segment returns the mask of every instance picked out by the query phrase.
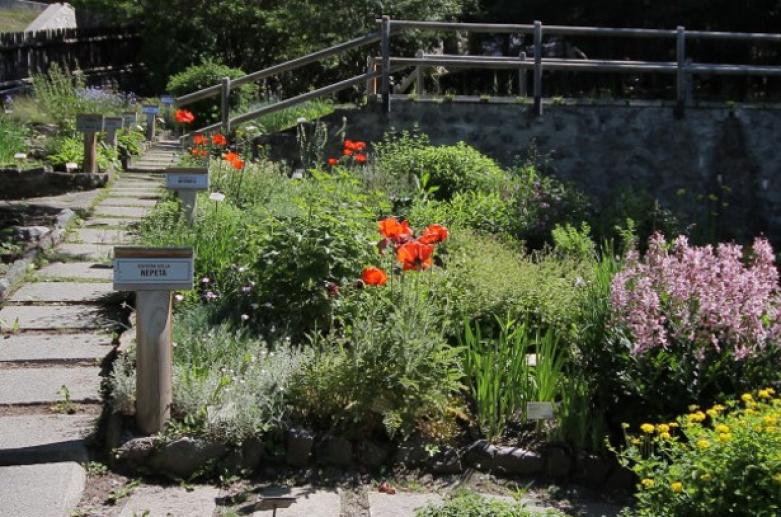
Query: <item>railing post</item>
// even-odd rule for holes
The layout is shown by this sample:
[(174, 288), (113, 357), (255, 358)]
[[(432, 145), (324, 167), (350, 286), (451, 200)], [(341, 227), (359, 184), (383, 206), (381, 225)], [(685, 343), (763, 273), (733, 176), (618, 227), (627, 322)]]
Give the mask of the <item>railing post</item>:
[[(372, 102), (376, 100), (375, 98), (377, 94), (377, 81), (376, 77), (367, 79), (366, 84), (366, 88), (367, 102)], [(376, 72), (376, 58), (372, 56), (367, 56), (367, 64), (366, 73), (369, 74)]]
[(390, 43), (391, 21), (389, 16), (383, 14), (381, 28), (381, 45), (382, 67), (382, 77), (381, 88), (383, 107), (384, 113), (390, 113), (391, 106), (390, 91)]
[[(528, 93), (527, 80), (527, 72), (525, 67), (521, 66), (518, 73), (519, 87), (519, 97), (527, 97)], [(523, 63), (526, 59), (526, 52), (520, 52), (519, 56), (519, 60)]]
[[(423, 69), (422, 66), (417, 66), (415, 70), (415, 94), (419, 96), (425, 94)], [(416, 53), (416, 58), (423, 58), (425, 52), (420, 48)]]
[(678, 118), (683, 118), (684, 114), (686, 99), (686, 59), (685, 36), (685, 28), (679, 25), (676, 30), (676, 57), (677, 61), (676, 84), (676, 101), (675, 116)]
[(221, 121), (223, 134), (229, 135), (231, 130), (230, 125), (230, 94), (231, 80), (228, 76), (222, 79), (221, 88)]
[(537, 117), (541, 116), (543, 111), (542, 102), (542, 21), (534, 21), (534, 97), (533, 114)]

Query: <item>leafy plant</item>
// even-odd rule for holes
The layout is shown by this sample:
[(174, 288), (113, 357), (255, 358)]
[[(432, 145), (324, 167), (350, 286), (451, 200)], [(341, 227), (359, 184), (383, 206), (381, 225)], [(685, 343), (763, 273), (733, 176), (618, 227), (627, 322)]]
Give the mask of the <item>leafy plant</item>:
[(0, 166), (14, 163), (14, 156), (16, 153), (25, 152), (27, 148), (26, 139), (28, 131), (24, 126), (17, 123), (6, 115), (0, 114)]
[(563, 514), (554, 510), (548, 510), (541, 512), (536, 509), (534, 511), (526, 509), (523, 504), (494, 499), (467, 491), (460, 491), (443, 504), (430, 504), (415, 511), (415, 517), (520, 517), (543, 516), (557, 516)]

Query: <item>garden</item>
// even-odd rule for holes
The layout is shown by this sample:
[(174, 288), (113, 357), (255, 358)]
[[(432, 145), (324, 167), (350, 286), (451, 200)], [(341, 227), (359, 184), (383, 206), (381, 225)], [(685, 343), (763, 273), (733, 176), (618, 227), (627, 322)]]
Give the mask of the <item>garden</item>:
[[(781, 399), (777, 394), (781, 361), (781, 297), (773, 247), (763, 236), (747, 243), (699, 242), (700, 236), (674, 233), (686, 222), (641, 211), (597, 212), (589, 197), (546, 173), (545, 160), (533, 154), (507, 169), (466, 144), (435, 146), (420, 132), (390, 132), (379, 142), (361, 142), (360, 128), (345, 127), (331, 135), (318, 124), (299, 117), (296, 130), (301, 153), (319, 157), (303, 174), (254, 152), (252, 139), (240, 130), (232, 143), (222, 134), (195, 136), (182, 165), (209, 167), (212, 191), (201, 194), (195, 224), (189, 226), (175, 197), (165, 199), (141, 225), (140, 245), (195, 249), (196, 289), (175, 294), (173, 419), (155, 443), (157, 449), (186, 438), (217, 445), (213, 460), (232, 458), (232, 469), (251, 474), (259, 463), (301, 468), (314, 464), (383, 472), (406, 469), (455, 474), (471, 467), (513, 477), (576, 481), (605, 491), (617, 487), (635, 491), (634, 513), (641, 515), (776, 515), (781, 504)], [(110, 386), (112, 412), (128, 417), (134, 413), (135, 367), (132, 347), (115, 361)], [(223, 463), (177, 473), (177, 477), (216, 475)], [(342, 150), (337, 156), (323, 154), (333, 142)]]

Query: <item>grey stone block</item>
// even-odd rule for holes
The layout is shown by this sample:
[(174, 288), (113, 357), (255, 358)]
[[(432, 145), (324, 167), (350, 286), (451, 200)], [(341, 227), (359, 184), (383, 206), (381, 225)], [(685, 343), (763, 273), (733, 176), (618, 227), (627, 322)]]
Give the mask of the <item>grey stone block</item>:
[(69, 514), (69, 510), (78, 504), (86, 481), (86, 472), (77, 462), (63, 462), (32, 465), (0, 467), (0, 501), (2, 501), (2, 514), (15, 517), (61, 517)]
[(99, 309), (92, 305), (61, 305), (39, 306), (9, 306), (0, 309), (0, 330), (7, 332), (17, 330), (25, 331), (40, 330), (48, 331), (59, 330), (76, 330), (109, 329), (115, 326), (114, 322), (107, 320)]
[(222, 444), (189, 437), (183, 437), (165, 445), (154, 454), (150, 461), (150, 468), (180, 479), (187, 479), (200, 469), (204, 468), (210, 462), (215, 462), (222, 458), (227, 451), (226, 447)]
[(29, 302), (96, 302), (114, 292), (112, 284), (102, 282), (98, 283), (56, 282), (35, 282), (25, 284), (20, 288), (9, 298), (10, 302), (22, 303)]
[(13, 465), (70, 461), (84, 462), (87, 458), (87, 450), (84, 440), (94, 429), (97, 417), (92, 415), (17, 415), (0, 417), (0, 465)]
[(65, 399), (60, 392), (62, 386), (66, 387), (73, 402), (86, 403), (91, 402), (96, 403), (101, 401), (99, 390), (101, 380), (99, 368), (89, 367), (46, 367), (44, 368), (22, 368), (0, 369), (0, 384), (3, 388), (0, 392), (0, 404), (54, 404)]
[(42, 280), (67, 278), (68, 279), (81, 279), (111, 281), (113, 277), (113, 268), (108, 264), (103, 264), (92, 262), (56, 262), (47, 265), (36, 271), (36, 275)]
[(0, 362), (27, 362), (76, 361), (99, 361), (106, 357), (113, 349), (112, 336), (105, 334), (70, 333), (66, 334), (37, 333), (21, 333), (0, 338)]

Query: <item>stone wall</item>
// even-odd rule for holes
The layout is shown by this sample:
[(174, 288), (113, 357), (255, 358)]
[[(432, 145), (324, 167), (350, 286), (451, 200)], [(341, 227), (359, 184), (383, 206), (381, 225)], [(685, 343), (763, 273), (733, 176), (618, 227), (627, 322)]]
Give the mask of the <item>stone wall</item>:
[[(347, 118), (348, 138), (375, 141), (381, 137), (386, 128), (405, 129), (419, 128), (436, 144), (449, 144), (465, 141), (506, 166), (526, 157), (533, 146), (540, 155), (549, 157), (550, 170), (558, 177), (571, 181), (593, 197), (597, 206), (609, 204), (617, 193), (647, 192), (664, 206), (689, 216), (688, 220), (707, 221), (721, 237), (744, 240), (763, 232), (779, 243), (781, 238), (781, 109), (744, 106), (695, 107), (687, 109), (684, 119), (675, 119), (672, 106), (655, 103), (640, 105), (546, 105), (544, 116), (538, 119), (528, 116), (528, 105), (517, 103), (394, 101), (391, 115), (385, 115), (376, 104), (364, 109), (340, 109), (325, 119), (334, 130)], [(295, 151), (294, 139), (280, 135), (286, 149)]]

